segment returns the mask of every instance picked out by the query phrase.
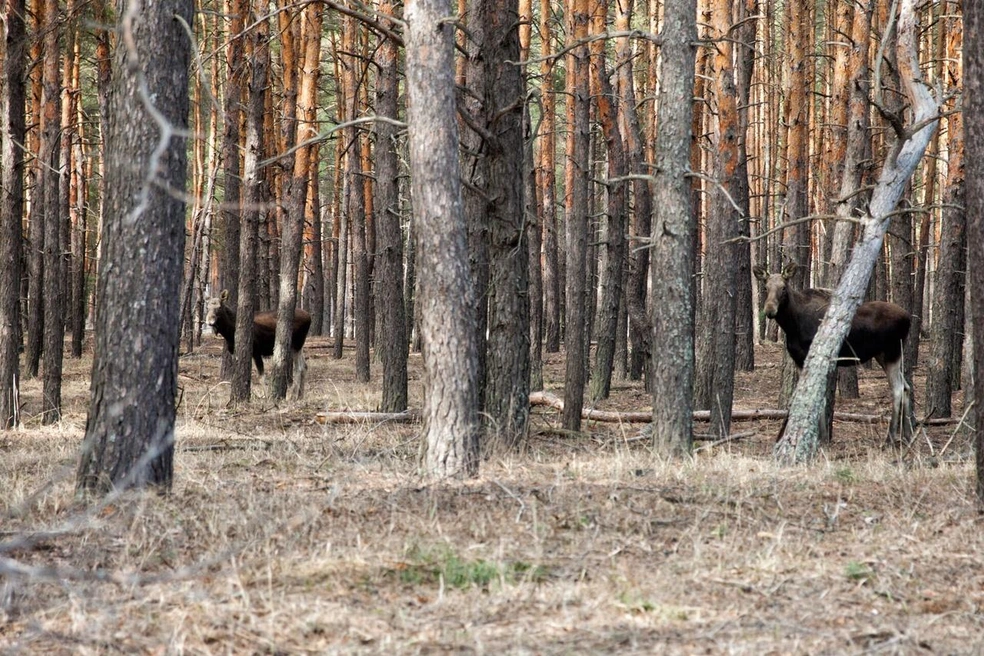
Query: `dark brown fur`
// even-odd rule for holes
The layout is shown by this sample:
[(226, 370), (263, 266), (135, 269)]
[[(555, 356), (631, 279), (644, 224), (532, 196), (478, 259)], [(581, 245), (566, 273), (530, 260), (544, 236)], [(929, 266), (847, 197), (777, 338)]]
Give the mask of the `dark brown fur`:
[[(265, 311), (254, 314), (252, 356), (258, 372), (262, 377), (264, 373), (263, 358), (273, 355), (277, 316), (276, 311)], [(225, 339), (229, 352), (234, 354), (236, 313), (224, 303), (228, 298), (228, 291), (224, 290), (218, 299), (209, 300), (206, 322), (211, 325), (214, 331)], [(292, 351), (296, 354), (303, 348), (311, 322), (311, 315), (306, 311), (299, 309), (294, 312), (291, 343)]]
[[(849, 333), (839, 351), (837, 366), (853, 366), (874, 359), (882, 366), (891, 385), (893, 397), (892, 420), (889, 429), (889, 441), (897, 439), (900, 426), (907, 432), (908, 426), (902, 423), (909, 412), (909, 387), (903, 372), (903, 345), (910, 330), (911, 316), (905, 309), (893, 303), (881, 301), (869, 301), (860, 305), (852, 321)], [(755, 276), (766, 283), (766, 297), (763, 307), (766, 316), (775, 320), (785, 334), (786, 349), (798, 368), (802, 368), (817, 331), (831, 300), (829, 291), (815, 289), (795, 290), (787, 284), (796, 270), (796, 264), (788, 264), (779, 274), (769, 274), (764, 267), (759, 266), (754, 269)]]

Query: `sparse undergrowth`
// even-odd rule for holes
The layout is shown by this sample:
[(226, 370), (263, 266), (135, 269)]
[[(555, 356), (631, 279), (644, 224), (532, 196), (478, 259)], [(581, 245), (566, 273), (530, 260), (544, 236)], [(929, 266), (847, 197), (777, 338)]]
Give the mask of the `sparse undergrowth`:
[[(972, 653), (984, 644), (984, 538), (972, 495), (972, 465), (966, 457), (967, 438), (944, 426), (922, 433), (914, 449), (900, 456), (880, 449), (883, 427), (837, 424), (835, 445), (812, 467), (778, 469), (769, 455), (778, 422), (751, 422), (734, 426), (751, 437), (699, 452), (691, 463), (662, 462), (648, 453), (636, 427), (588, 424), (583, 439), (555, 434), (556, 416), (538, 411), (527, 451), (485, 463), (478, 480), (429, 485), (417, 476), (414, 425), (318, 425), (312, 416), (321, 409), (372, 409), (378, 402), (374, 388), (355, 384), (349, 360), (331, 361), (315, 339), (306, 401), (276, 409), (261, 401), (242, 411), (223, 407), (229, 391), (216, 379), (218, 346), (182, 360), (176, 487), (169, 498), (137, 493), (97, 506), (81, 507), (73, 499), (74, 455), (84, 428), (88, 362), (74, 362), (67, 372), (66, 416), (59, 425), (42, 429), (28, 416), (24, 430), (0, 434), (1, 555), (35, 572), (0, 579), (0, 648), (5, 653), (619, 653)], [(776, 370), (766, 346), (759, 371), (740, 376), (737, 395), (743, 407), (772, 407)], [(875, 372), (866, 372), (861, 400), (841, 403), (857, 412), (877, 412), (887, 396)], [(644, 410), (646, 396), (639, 386), (622, 384), (605, 408)], [(24, 389), (28, 411), (38, 391), (30, 381)], [(549, 367), (556, 390), (561, 360)]]

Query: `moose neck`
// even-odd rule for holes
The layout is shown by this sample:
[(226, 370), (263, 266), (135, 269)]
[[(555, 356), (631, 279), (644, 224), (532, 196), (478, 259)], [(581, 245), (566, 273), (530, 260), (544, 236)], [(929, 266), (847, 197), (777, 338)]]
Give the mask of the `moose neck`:
[(215, 331), (225, 339), (228, 345), (230, 352), (234, 352), (236, 317), (235, 312), (222, 304), (216, 311), (214, 327)]
[(819, 320), (824, 312), (816, 313), (820, 307), (817, 303), (817, 299), (798, 289), (787, 288), (784, 297), (779, 305), (775, 320), (788, 337), (793, 336), (811, 341), (816, 331)]

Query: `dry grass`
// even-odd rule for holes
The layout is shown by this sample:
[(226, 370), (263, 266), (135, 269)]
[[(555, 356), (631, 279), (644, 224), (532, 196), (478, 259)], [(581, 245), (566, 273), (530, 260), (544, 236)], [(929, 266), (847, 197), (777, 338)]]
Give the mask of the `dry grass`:
[[(902, 458), (879, 447), (886, 426), (838, 423), (835, 445), (812, 467), (778, 469), (768, 455), (778, 422), (744, 422), (734, 427), (755, 436), (701, 452), (689, 463), (661, 462), (647, 451), (636, 426), (588, 425), (583, 439), (555, 434), (556, 415), (538, 409), (528, 451), (485, 463), (479, 480), (429, 486), (417, 476), (414, 425), (321, 426), (311, 420), (318, 410), (376, 407), (378, 390), (354, 383), (351, 359), (330, 360), (325, 342), (314, 340), (307, 400), (278, 409), (258, 400), (248, 412), (225, 409), (228, 388), (217, 380), (218, 344), (183, 359), (175, 489), (169, 498), (137, 493), (94, 508), (77, 506), (72, 492), (76, 452), (84, 427), (89, 361), (67, 363), (65, 417), (58, 426), (42, 428), (29, 416), (21, 431), (0, 434), (0, 542), (30, 538), (14, 551), (0, 545), (0, 555), (36, 569), (33, 576), (0, 577), (0, 652), (5, 653), (229, 653), (694, 654), (982, 653), (984, 649), (984, 536), (971, 493), (973, 477), (966, 436), (958, 434), (943, 454), (954, 428), (933, 428)], [(738, 377), (738, 406), (773, 407), (777, 350), (766, 345), (759, 370)], [(885, 408), (887, 390), (879, 372), (865, 371), (861, 399), (838, 406), (858, 413)], [(643, 410), (648, 401), (639, 386), (622, 385), (605, 408)], [(23, 390), (27, 413), (39, 406), (39, 384), (30, 381)], [(554, 359), (546, 372), (556, 391), (562, 363)]]

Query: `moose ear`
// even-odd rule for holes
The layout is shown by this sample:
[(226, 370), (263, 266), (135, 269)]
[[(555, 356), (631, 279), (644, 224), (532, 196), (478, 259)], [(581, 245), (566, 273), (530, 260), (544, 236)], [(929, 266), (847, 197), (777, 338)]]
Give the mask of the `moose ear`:
[(229, 291), (226, 289), (220, 293), (220, 302), (224, 303), (228, 300), (229, 296)]
[(788, 280), (794, 276), (799, 269), (799, 265), (795, 261), (791, 261), (784, 265), (782, 272), (782, 276), (784, 280)]
[(756, 265), (753, 269), (753, 273), (756, 278), (763, 281), (767, 279), (768, 275), (768, 271), (765, 265)]

